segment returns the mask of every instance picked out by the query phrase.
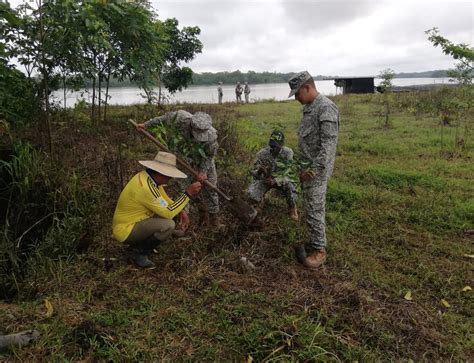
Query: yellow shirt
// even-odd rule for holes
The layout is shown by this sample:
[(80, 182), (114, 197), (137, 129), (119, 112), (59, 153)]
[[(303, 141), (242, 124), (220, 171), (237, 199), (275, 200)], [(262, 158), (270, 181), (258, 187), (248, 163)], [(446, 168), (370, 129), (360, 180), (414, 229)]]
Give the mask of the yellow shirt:
[(141, 221), (156, 215), (165, 219), (172, 219), (182, 211), (189, 201), (189, 197), (184, 193), (175, 201), (171, 200), (164, 190), (162, 185), (157, 185), (144, 169), (135, 175), (128, 183), (122, 191), (118, 200), (115, 212), (113, 217), (112, 226), (114, 238), (121, 242), (125, 241), (130, 234), (135, 224)]

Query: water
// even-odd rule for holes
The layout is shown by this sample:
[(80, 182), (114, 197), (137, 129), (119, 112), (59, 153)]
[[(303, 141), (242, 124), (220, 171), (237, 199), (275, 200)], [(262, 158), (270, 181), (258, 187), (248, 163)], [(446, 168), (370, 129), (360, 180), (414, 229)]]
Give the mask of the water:
[[(215, 86), (192, 86), (184, 90), (173, 95), (169, 95), (165, 92), (168, 103), (217, 103), (217, 85)], [(274, 84), (265, 84), (251, 85), (250, 102), (272, 99), (277, 100), (284, 100), (288, 99), (289, 87), (287, 83), (276, 83)], [(136, 87), (121, 87), (119, 88), (109, 88), (109, 94), (110, 98), (108, 103), (114, 105), (128, 105), (140, 103), (146, 103), (146, 99), (139, 95), (144, 92)], [(397, 78), (392, 80), (393, 86), (403, 86), (429, 84), (449, 84), (449, 78)], [(72, 107), (79, 100), (84, 99), (90, 103), (92, 99), (92, 94), (91, 90), (84, 90), (79, 92), (68, 92), (66, 99), (67, 107)], [(315, 81), (318, 89), (323, 95), (335, 95), (341, 91), (336, 89), (333, 80), (325, 80), (321, 81)], [(224, 94), (223, 99), (224, 102), (235, 102), (235, 94), (234, 90), (235, 86), (228, 85), (224, 85), (223, 90)], [(52, 96), (63, 106), (63, 91), (58, 89)], [(382, 80), (375, 78), (375, 85), (379, 84)]]

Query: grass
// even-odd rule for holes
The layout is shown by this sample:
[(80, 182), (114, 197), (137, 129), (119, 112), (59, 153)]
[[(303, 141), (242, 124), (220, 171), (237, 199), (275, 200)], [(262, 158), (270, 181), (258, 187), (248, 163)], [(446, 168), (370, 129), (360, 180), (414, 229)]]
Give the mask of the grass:
[[(335, 97), (341, 111), (341, 125), (335, 171), (327, 193), (327, 225), (329, 259), (324, 269), (313, 272), (303, 269), (293, 260), (292, 245), (305, 242), (306, 230), (303, 222), (296, 224), (287, 218), (285, 200), (271, 196), (264, 213), (269, 220), (265, 230), (258, 232), (247, 231), (225, 210), (223, 216), (228, 226), (225, 234), (216, 234), (207, 226), (198, 222), (198, 211), (193, 209), (194, 233), (192, 238), (165, 243), (153, 258), (159, 267), (152, 271), (139, 271), (126, 262), (121, 246), (110, 240), (110, 221), (116, 198), (121, 189), (120, 178), (125, 181), (139, 169), (134, 160), (155, 153), (154, 146), (125, 127), (126, 118), (146, 119), (146, 112), (138, 107), (112, 107), (109, 114), (113, 121), (99, 129), (97, 136), (89, 131), (75, 135), (84, 147), (73, 155), (64, 148), (63, 159), (81, 167), (81, 187), (102, 190), (95, 222), (96, 229), (90, 250), (72, 259), (45, 260), (25, 284), (36, 293), (24, 296), (20, 293), (14, 303), (0, 303), (0, 324), (7, 333), (36, 327), (42, 334), (36, 343), (28, 347), (0, 353), (2, 360), (95, 361), (186, 361), (423, 361), (427, 360), (468, 361), (474, 356), (472, 312), (474, 308), (472, 291), (462, 291), (465, 286), (472, 285), (472, 258), (472, 240), (464, 231), (474, 228), (474, 174), (471, 123), (442, 127), (436, 117), (396, 107), (387, 128), (379, 113), (380, 106), (370, 95)], [(301, 107), (292, 102), (266, 102), (244, 105), (191, 105), (187, 110), (210, 112), (224, 140), (219, 168), (221, 186), (226, 190), (244, 188), (254, 153), (265, 145), (272, 129), (279, 128), (285, 132), (288, 145), (297, 150), (297, 131)], [(238, 261), (244, 255), (256, 265), (256, 271), (245, 271)], [(55, 307), (51, 317), (46, 314), (45, 298)], [(456, 141), (463, 137), (465, 146), (460, 150)], [(403, 299), (409, 290), (414, 300)]]

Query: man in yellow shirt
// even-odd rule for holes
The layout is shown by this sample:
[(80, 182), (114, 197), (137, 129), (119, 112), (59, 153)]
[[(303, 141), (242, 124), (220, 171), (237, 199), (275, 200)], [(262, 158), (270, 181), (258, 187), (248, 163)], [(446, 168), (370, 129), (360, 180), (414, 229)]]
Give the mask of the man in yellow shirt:
[(132, 260), (141, 268), (154, 268), (154, 264), (148, 257), (156, 246), (170, 237), (175, 229), (174, 217), (179, 217), (180, 227), (184, 230), (189, 226), (189, 218), (183, 209), (188, 203), (190, 198), (198, 194), (202, 187), (202, 182), (208, 178), (205, 174), (200, 175), (197, 181), (189, 185), (186, 189), (175, 201), (171, 200), (164, 190), (164, 186), (168, 183), (171, 178), (187, 178), (186, 174), (176, 168), (176, 157), (172, 154), (159, 151), (154, 160), (139, 161), (146, 169), (136, 174), (128, 183), (120, 194), (113, 218), (112, 226), (114, 238), (120, 242), (126, 243), (130, 247)]

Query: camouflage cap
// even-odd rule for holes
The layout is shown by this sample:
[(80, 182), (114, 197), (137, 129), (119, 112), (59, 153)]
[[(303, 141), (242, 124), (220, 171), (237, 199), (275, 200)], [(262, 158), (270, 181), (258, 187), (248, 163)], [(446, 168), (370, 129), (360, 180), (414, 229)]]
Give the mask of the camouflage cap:
[(273, 130), (270, 136), (269, 142), (269, 146), (273, 148), (273, 147), (277, 146), (281, 147), (284, 143), (284, 134), (282, 131), (278, 130)]
[(291, 90), (290, 93), (288, 97), (291, 97), (295, 95), (303, 84), (312, 78), (308, 71), (302, 71), (292, 77), (288, 82)]
[(212, 121), (211, 117), (207, 113), (201, 112), (197, 112), (192, 116), (192, 120), (191, 124), (192, 128), (192, 133), (194, 138), (199, 141), (207, 141), (207, 134), (208, 130), (212, 127)]

